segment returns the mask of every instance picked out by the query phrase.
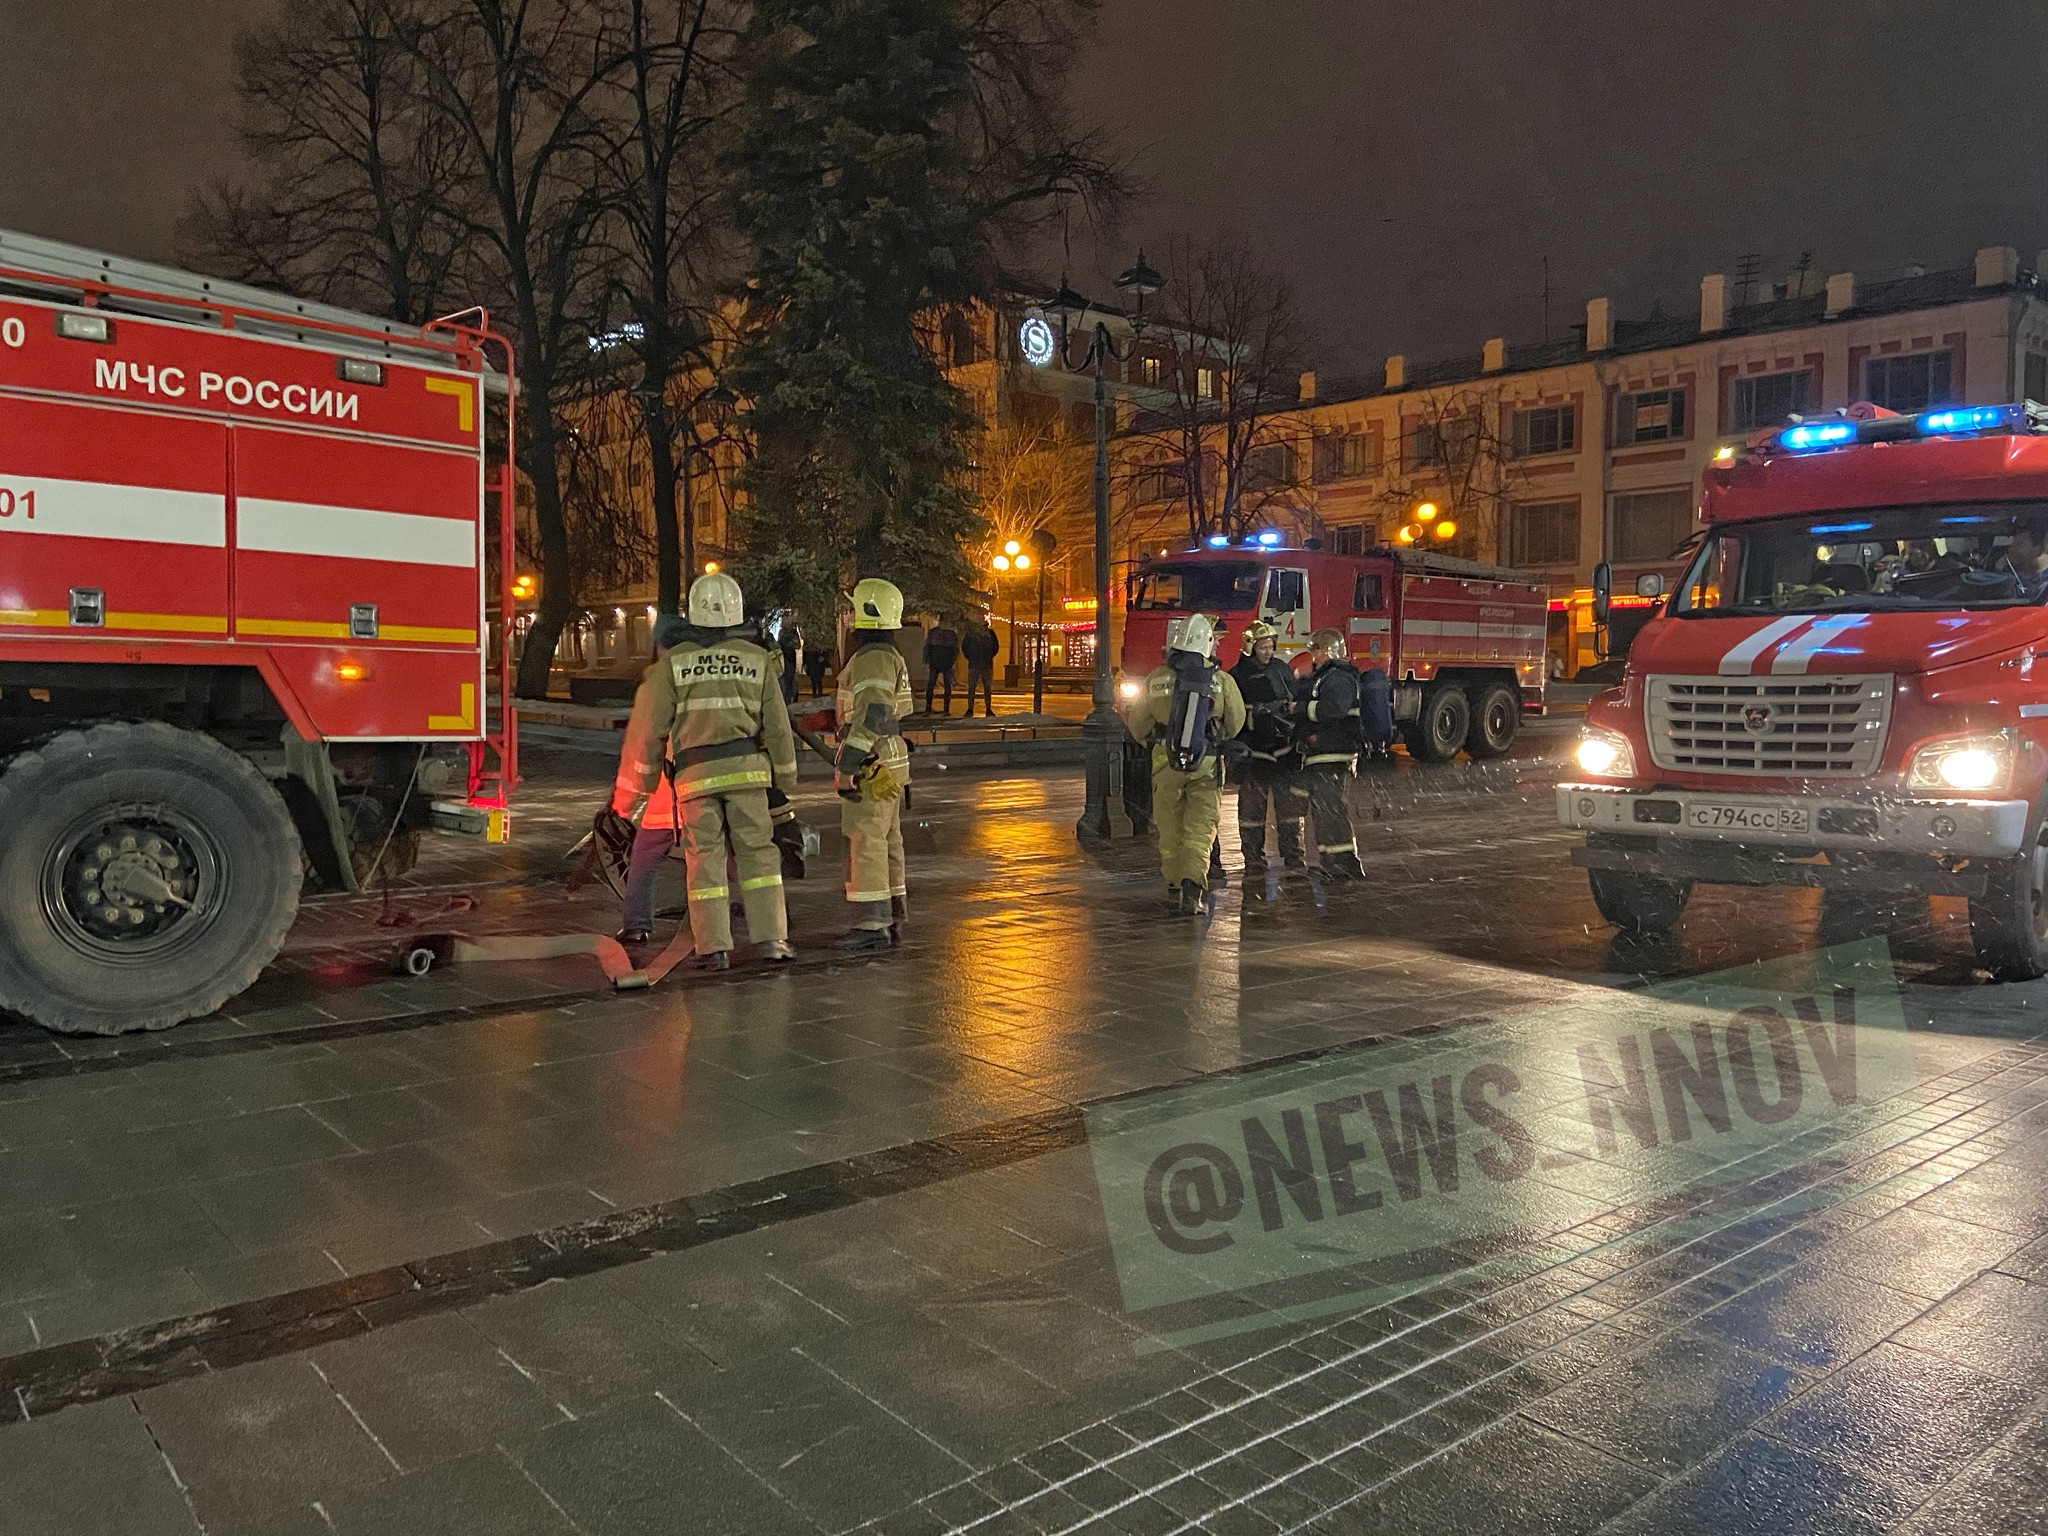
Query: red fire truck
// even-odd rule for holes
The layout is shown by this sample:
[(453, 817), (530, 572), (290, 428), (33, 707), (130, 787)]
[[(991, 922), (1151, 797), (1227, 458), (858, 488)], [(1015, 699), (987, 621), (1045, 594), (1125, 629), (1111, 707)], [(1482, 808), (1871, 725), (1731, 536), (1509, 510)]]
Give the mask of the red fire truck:
[[(100, 1033), (160, 1027), (212, 1010), (249, 985), (279, 950), (308, 874), (329, 889), (356, 891), (377, 869), (402, 868), (426, 827), (503, 836), (516, 767), (511, 712), (488, 724), (486, 501), (510, 508), (511, 468), (488, 463), (485, 438), (509, 443), (509, 354), (480, 311), (414, 328), (16, 234), (0, 233), (0, 1005), (59, 1030)], [(510, 517), (495, 519), (500, 586), (512, 578)], [(501, 646), (498, 697), (510, 697)]]
[(1622, 685), (1592, 702), (1573, 780), (1557, 788), (1559, 817), (1588, 836), (1576, 855), (1603, 915), (1625, 932), (1659, 932), (1675, 925), (1695, 883), (1819, 886), (1825, 927), (1844, 935), (1880, 929), (1889, 904), (1936, 895), (1966, 898), (1979, 959), (1998, 976), (2029, 979), (2048, 972), (2048, 619), (2039, 556), (2048, 520), (2048, 412), (2024, 405), (1943, 408), (1905, 417), (1862, 405), (1723, 448), (1704, 474), (1701, 541), (1667, 606), (1635, 639)]
[(1523, 714), (1543, 711), (1547, 593), (1540, 579), (1518, 571), (1418, 550), (1377, 549), (1355, 556), (1284, 546), (1274, 533), (1234, 540), (1215, 535), (1202, 547), (1143, 561), (1130, 583), (1122, 653), (1127, 690), (1162, 661), (1174, 620), (1198, 611), (1220, 617), (1218, 659), (1228, 667), (1238, 656), (1243, 629), (1256, 618), (1279, 630), (1278, 654), (1289, 660), (1305, 652), (1314, 631), (1327, 627), (1345, 632), (1356, 664), (1385, 671), (1394, 685), (1395, 722), (1411, 754), (1426, 761), (1446, 761), (1464, 749), (1476, 757), (1496, 757), (1509, 750)]

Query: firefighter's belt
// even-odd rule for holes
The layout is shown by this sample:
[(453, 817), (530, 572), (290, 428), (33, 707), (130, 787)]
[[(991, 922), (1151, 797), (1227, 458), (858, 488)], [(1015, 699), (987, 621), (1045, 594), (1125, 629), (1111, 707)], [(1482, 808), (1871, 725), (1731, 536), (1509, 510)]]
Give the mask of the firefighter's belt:
[(694, 767), (710, 761), (759, 753), (764, 750), (754, 738), (741, 738), (733, 741), (704, 746), (683, 747), (675, 756), (675, 764), (678, 769)]

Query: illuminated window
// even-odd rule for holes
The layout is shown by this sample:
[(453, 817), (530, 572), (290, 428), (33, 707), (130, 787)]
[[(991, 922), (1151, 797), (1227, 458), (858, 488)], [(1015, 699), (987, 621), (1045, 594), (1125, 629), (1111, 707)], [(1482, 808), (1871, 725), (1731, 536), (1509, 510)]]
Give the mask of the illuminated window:
[(1207, 366), (1196, 369), (1196, 394), (1198, 399), (1209, 400), (1216, 398), (1217, 381), (1216, 370)]
[(1668, 440), (1687, 437), (1686, 390), (1679, 388), (1624, 394), (1617, 397), (1614, 446), (1623, 447), (1636, 443)]

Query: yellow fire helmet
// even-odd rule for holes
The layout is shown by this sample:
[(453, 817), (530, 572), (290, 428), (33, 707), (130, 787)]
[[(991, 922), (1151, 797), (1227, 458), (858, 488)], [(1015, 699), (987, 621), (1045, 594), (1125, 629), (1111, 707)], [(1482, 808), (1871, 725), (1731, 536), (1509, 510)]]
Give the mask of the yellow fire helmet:
[(1316, 630), (1310, 640), (1311, 655), (1337, 660), (1347, 655), (1348, 647), (1344, 634), (1335, 628), (1324, 628)]
[(1262, 620), (1253, 622), (1244, 633), (1244, 645), (1248, 649), (1256, 645), (1261, 640), (1270, 639), (1277, 640), (1279, 632), (1276, 627)]
[(853, 611), (853, 629), (894, 630), (901, 628), (904, 604), (903, 594), (892, 582), (878, 578), (866, 578), (857, 583), (851, 596)]

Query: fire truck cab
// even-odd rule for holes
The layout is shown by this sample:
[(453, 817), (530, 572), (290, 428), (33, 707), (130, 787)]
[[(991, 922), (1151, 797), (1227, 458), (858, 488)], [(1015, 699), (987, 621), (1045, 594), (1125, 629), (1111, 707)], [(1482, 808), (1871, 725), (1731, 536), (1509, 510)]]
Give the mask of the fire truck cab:
[(1546, 591), (1539, 577), (1444, 555), (1387, 548), (1349, 556), (1325, 551), (1313, 543), (1288, 548), (1274, 532), (1234, 540), (1217, 534), (1200, 547), (1143, 561), (1129, 583), (1121, 662), (1128, 690), (1163, 661), (1173, 622), (1199, 610), (1218, 618), (1218, 660), (1227, 667), (1238, 658), (1244, 628), (1257, 619), (1276, 627), (1278, 654), (1291, 661), (1304, 655), (1316, 630), (1333, 627), (1348, 636), (1351, 659), (1362, 669), (1383, 669), (1393, 683), (1396, 726), (1411, 754), (1426, 761), (1446, 761), (1462, 750), (1480, 758), (1507, 753), (1524, 714), (1543, 711)]
[(1602, 914), (1626, 933), (1654, 933), (1675, 925), (1695, 884), (1819, 886), (1824, 924), (1847, 936), (1881, 929), (1889, 903), (1938, 895), (1966, 899), (1979, 960), (1998, 977), (2035, 978), (2048, 971), (2048, 559), (2048, 411), (2030, 404), (1944, 408), (1904, 417), (1863, 405), (1723, 447), (1704, 475), (1699, 545), (1667, 606), (1635, 639), (1622, 685), (1592, 701), (1572, 778), (1556, 789), (1560, 820), (1588, 835), (1576, 853)]
[[(411, 326), (0, 231), (0, 1005), (62, 1031), (101, 1033), (162, 1027), (222, 1006), (277, 955), (306, 882), (345, 892), (408, 865), (423, 829), (503, 833), (516, 770), (514, 720), (490, 724), (486, 587), (492, 555), (509, 582), (511, 519), (499, 517), (495, 552), (485, 537), (491, 501), (510, 507), (511, 469), (485, 443), (510, 441), (509, 354), (479, 311), (424, 327)], [(499, 698), (510, 665), (499, 647)]]

